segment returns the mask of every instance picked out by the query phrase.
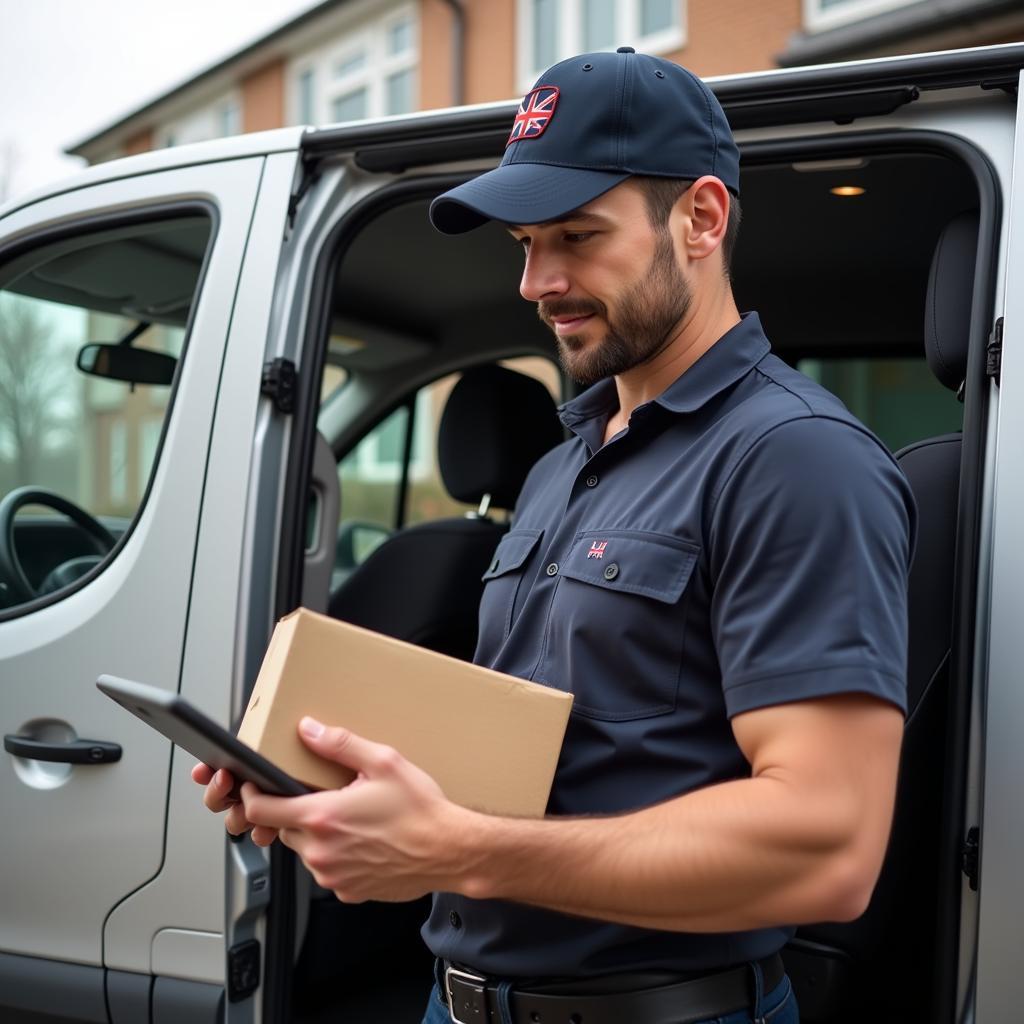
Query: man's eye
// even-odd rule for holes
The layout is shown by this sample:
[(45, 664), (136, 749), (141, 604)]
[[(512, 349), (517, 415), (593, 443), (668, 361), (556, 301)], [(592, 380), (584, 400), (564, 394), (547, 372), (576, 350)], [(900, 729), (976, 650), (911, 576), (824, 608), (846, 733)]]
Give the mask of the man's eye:
[(584, 242), (592, 236), (593, 232), (568, 232), (563, 236), (565, 241), (575, 244), (576, 243)]

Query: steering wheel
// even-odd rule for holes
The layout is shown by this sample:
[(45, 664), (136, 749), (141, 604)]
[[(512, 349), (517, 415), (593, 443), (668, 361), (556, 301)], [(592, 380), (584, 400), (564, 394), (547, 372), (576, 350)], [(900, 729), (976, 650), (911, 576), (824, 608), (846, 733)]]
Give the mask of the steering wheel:
[(19, 561), (14, 542), (14, 526), (17, 512), (26, 505), (39, 505), (50, 508), (68, 517), (91, 541), (97, 553), (101, 556), (106, 555), (116, 544), (114, 536), (94, 517), (67, 499), (51, 491), (26, 485), (11, 492), (0, 502), (0, 576), (8, 585), (16, 602), (24, 602), (38, 596), (38, 592), (28, 580)]

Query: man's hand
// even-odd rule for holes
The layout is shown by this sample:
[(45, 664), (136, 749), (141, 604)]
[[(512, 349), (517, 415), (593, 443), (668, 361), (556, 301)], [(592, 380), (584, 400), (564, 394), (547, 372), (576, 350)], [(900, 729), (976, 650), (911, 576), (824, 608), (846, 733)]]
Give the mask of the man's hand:
[(211, 767), (202, 762), (193, 767), (191, 774), (193, 781), (206, 787), (203, 798), (205, 806), (213, 812), (227, 811), (225, 818), (225, 828), (233, 835), (240, 835), (252, 829), (253, 839), (258, 845), (267, 846), (278, 836), (276, 830), (253, 826), (246, 818), (244, 809), (240, 797), (234, 794), (235, 781), (230, 773), (223, 769), (215, 772)]
[(434, 779), (389, 747), (370, 741), (341, 728), (327, 727), (307, 717), (300, 724), (300, 736), (314, 753), (357, 771), (357, 778), (345, 788), (296, 797), (269, 797), (247, 782), (241, 789), (245, 822), (254, 824), (253, 841), (266, 846), (266, 835), (277, 836), (300, 856), (318, 884), (330, 889), (343, 902), (361, 902), (365, 900), (406, 901), (451, 885), (458, 870), (455, 839), (465, 818), (474, 814), (450, 802)]

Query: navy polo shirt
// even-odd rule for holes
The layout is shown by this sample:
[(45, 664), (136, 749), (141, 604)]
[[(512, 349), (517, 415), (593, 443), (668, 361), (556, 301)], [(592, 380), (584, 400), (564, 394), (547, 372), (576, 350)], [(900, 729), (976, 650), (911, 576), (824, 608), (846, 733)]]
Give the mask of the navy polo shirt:
[[(756, 313), (747, 314), (659, 397), (635, 409), (625, 430), (603, 445), (605, 425), (618, 406), (614, 380), (603, 381), (560, 409), (562, 420), (575, 436), (540, 459), (523, 487), (510, 532), (501, 540), (485, 579), (476, 662), (574, 694), (575, 700), (548, 807), (548, 815), (610, 814), (651, 805), (708, 785), (751, 775), (730, 728), (731, 715), (776, 704), (848, 692), (868, 693), (906, 710), (907, 577), (914, 541), (915, 508), (910, 488), (891, 454), (836, 398), (772, 354)], [(793, 929), (782, 927), (735, 933), (698, 934), (653, 930), (580, 918), (517, 904), (437, 894), (423, 937), (436, 955), (499, 977), (582, 976), (637, 970), (697, 971), (769, 955), (785, 944)]]

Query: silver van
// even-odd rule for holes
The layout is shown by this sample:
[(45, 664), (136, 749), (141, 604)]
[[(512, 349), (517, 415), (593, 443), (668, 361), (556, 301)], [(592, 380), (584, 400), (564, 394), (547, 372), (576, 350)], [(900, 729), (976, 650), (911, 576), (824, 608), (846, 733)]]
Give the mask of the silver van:
[[(221, 722), (237, 724), (275, 620), (300, 604), (463, 657), (472, 652), (481, 581), (525, 471), (570, 386), (560, 375), (549, 334), (516, 291), (521, 257), (497, 224), (454, 240), (428, 226), (430, 198), (500, 160), (516, 105), (502, 103), (312, 129), (289, 129), (155, 152), (102, 165), (0, 208), (0, 940), (0, 1019), (7, 1024), (74, 1022), (419, 1022), (431, 981), (431, 963), (418, 938), (422, 904), (345, 906), (317, 887), (288, 850), (229, 840), (188, 776), (192, 761), (95, 689), (103, 672), (175, 690)], [(894, 830), (882, 878), (868, 912), (856, 922), (801, 928), (785, 953), (805, 1020), (1005, 1024), (1024, 1018), (1024, 627), (1024, 478), (1017, 449), (1024, 447), (1024, 116), (1018, 102), (1024, 44), (727, 77), (712, 81), (743, 150), (743, 223), (733, 271), (740, 308), (758, 309), (777, 354), (834, 392), (894, 450), (913, 485), (923, 518), (911, 585), (910, 701)]]

